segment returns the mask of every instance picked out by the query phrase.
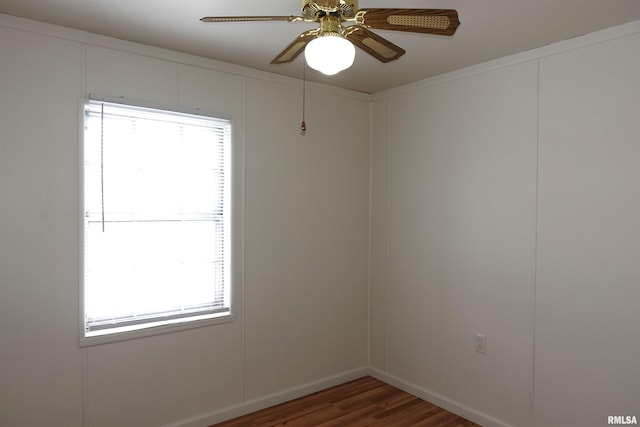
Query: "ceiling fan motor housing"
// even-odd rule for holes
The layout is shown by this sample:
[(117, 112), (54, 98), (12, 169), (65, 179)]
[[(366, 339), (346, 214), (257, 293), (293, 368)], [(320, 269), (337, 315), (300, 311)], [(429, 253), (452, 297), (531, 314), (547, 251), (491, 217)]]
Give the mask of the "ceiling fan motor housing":
[(355, 15), (358, 10), (358, 0), (302, 0), (302, 16), (307, 20), (316, 21), (319, 15), (330, 14), (334, 14), (343, 19), (349, 20), (355, 18)]
[(319, 19), (320, 23), (320, 31), (319, 35), (321, 36), (327, 33), (333, 33), (340, 34), (340, 19), (332, 14), (328, 14), (323, 16)]

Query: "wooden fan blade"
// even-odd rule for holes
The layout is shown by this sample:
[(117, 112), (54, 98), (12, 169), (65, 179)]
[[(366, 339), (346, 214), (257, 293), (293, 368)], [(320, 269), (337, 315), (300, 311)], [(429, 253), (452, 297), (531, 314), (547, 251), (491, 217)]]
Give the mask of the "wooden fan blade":
[(313, 29), (302, 33), (289, 45), (273, 60), (272, 59), (271, 64), (281, 64), (291, 62), (296, 59), (310, 41), (317, 37), (319, 30), (317, 29)]
[(358, 25), (354, 25), (347, 28), (343, 33), (344, 37), (350, 41), (355, 45), (371, 55), (383, 63), (389, 62), (397, 59), (405, 54), (405, 50), (394, 44), (384, 38), (377, 35), (363, 26)]
[(448, 9), (381, 9), (361, 9), (356, 16), (356, 22), (369, 28), (422, 33), (450, 36), (454, 34), (457, 28), (460, 24), (456, 10)]
[(297, 17), (292, 15), (290, 16), (214, 16), (204, 17), (200, 19), (200, 21), (209, 23), (232, 22), (253, 22), (276, 21), (284, 21), (289, 22), (298, 21), (304, 19), (301, 17)]

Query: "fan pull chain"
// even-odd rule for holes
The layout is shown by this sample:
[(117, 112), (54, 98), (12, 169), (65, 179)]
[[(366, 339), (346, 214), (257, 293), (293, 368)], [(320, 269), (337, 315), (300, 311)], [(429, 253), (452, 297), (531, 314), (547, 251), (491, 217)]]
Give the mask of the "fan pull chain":
[(100, 140), (100, 169), (101, 191), (101, 212), (102, 232), (105, 233), (105, 215), (104, 192), (104, 100), (101, 104), (101, 117)]
[(306, 93), (306, 62), (303, 58), (303, 77), (302, 110), (302, 114), (301, 133), (302, 135), (306, 135), (306, 131), (307, 129), (305, 119), (305, 115)]

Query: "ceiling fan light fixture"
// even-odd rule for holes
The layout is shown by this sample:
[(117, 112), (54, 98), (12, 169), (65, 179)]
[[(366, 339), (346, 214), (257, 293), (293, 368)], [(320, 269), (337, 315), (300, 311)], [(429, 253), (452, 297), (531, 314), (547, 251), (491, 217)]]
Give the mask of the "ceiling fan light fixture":
[(325, 32), (309, 42), (305, 48), (305, 58), (308, 66), (326, 75), (334, 75), (352, 66), (355, 58), (355, 48), (351, 42), (338, 33), (330, 32)]

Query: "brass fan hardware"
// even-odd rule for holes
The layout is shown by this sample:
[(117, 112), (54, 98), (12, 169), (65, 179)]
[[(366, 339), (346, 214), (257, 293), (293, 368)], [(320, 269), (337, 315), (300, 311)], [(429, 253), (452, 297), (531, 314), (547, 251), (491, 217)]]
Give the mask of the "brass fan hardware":
[(209, 22), (213, 23), (218, 22), (245, 22), (243, 21), (251, 22), (274, 21), (280, 21), (293, 22), (304, 21), (305, 18), (299, 17), (293, 16), (232, 16), (210, 17), (205, 17), (201, 18), (201, 22)]
[(277, 64), (292, 62), (304, 51), (308, 44), (317, 39), (327, 37), (336, 37), (347, 40), (383, 63), (394, 61), (406, 53), (403, 49), (371, 31), (373, 29), (410, 32), (446, 36), (452, 36), (460, 24), (456, 10), (447, 9), (372, 8), (358, 9), (358, 0), (302, 0), (301, 16), (219, 16), (203, 17), (200, 21), (213, 23), (278, 21), (285, 22), (314, 22), (319, 24), (319, 28), (303, 32), (270, 63)]

